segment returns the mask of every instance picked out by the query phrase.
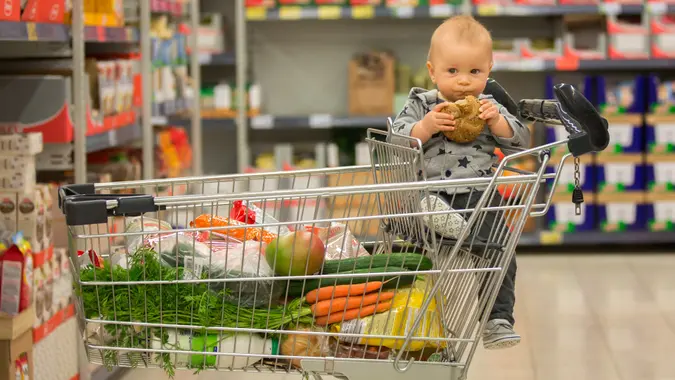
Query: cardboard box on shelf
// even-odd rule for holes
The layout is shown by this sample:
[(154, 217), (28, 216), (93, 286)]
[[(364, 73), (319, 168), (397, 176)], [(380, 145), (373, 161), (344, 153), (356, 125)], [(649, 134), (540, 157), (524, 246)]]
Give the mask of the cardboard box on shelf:
[(548, 230), (562, 232), (575, 232), (596, 230), (597, 226), (597, 207), (595, 203), (595, 197), (593, 193), (584, 193), (584, 201), (581, 205), (581, 214), (576, 216), (576, 206), (572, 202), (571, 195), (558, 193), (560, 194), (554, 194), (551, 202), (551, 206), (547, 215)]
[(607, 15), (608, 52), (609, 59), (648, 59), (650, 55), (650, 48), (649, 44), (650, 38), (648, 18), (644, 15)]
[(645, 230), (647, 226), (648, 208), (645, 193), (641, 191), (617, 193), (600, 193), (596, 195), (596, 199), (598, 218), (598, 225), (601, 231), (608, 232), (615, 232), (636, 231)]
[(646, 158), (646, 188), (650, 194), (675, 194), (675, 155), (671, 154), (648, 154)]
[(34, 379), (33, 372), (34, 368), (33, 357), (33, 335), (30, 329), (19, 336), (10, 340), (0, 340), (0, 378), (7, 379)]
[(0, 12), (0, 20), (5, 21), (19, 21), (21, 17), (21, 0), (5, 0), (3, 3), (4, 12)]
[(65, 21), (66, 12), (65, 11), (65, 0), (28, 0), (23, 10), (21, 20), (26, 21), (44, 23), (52, 23), (63, 24)]
[(671, 231), (675, 232), (675, 193), (646, 193), (646, 200), (647, 228), (651, 231)]
[(0, 341), (14, 340), (27, 331), (31, 331), (35, 318), (35, 312), (34, 307), (31, 306), (17, 315), (10, 315), (0, 312)]
[(394, 115), (393, 107), (395, 91), (395, 58), (387, 52), (370, 52), (361, 54), (350, 60), (348, 69), (349, 81), (349, 115), (373, 116)]
[(645, 167), (643, 154), (632, 154), (628, 153), (607, 158), (602, 156), (596, 156), (596, 166), (598, 186), (597, 193), (620, 194), (634, 192), (641, 192), (645, 190)]
[(669, 59), (675, 58), (675, 49), (671, 41), (675, 36), (675, 19), (672, 14), (667, 14), (665, 15), (652, 15), (650, 22), (651, 40), (650, 38), (651, 52), (652, 58)]

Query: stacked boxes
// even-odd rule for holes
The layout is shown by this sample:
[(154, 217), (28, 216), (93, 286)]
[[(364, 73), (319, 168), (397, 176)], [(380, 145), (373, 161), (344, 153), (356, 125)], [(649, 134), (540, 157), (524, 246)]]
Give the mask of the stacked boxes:
[(645, 110), (644, 99), (646, 80), (645, 76), (620, 77), (615, 76), (611, 78), (597, 77), (598, 100), (598, 109), (609, 122), (610, 146), (596, 156), (598, 185), (597, 192), (599, 229), (606, 232), (615, 232), (629, 230), (644, 230), (646, 226), (646, 173), (644, 161), (644, 139), (643, 116)]
[(657, 76), (651, 75), (648, 79), (648, 112), (646, 116), (646, 141), (645, 176), (647, 193), (646, 200), (649, 206), (646, 211), (648, 220), (647, 227), (653, 231), (673, 231), (675, 219), (675, 99), (673, 92), (674, 81), (660, 80)]
[[(571, 186), (565, 187), (566, 180), (570, 175), (564, 167), (558, 185), (554, 191), (552, 212), (549, 213), (549, 228), (561, 231), (597, 230), (605, 232), (640, 231), (675, 231), (675, 96), (673, 92), (675, 82), (661, 79), (654, 75), (628, 75), (612, 74), (606, 76), (588, 77), (584, 82), (584, 93), (596, 106), (609, 123), (610, 144), (604, 151), (598, 153), (589, 161), (585, 156), (582, 160), (581, 177), (586, 206), (583, 218), (573, 215), (574, 206), (571, 202)], [(557, 141), (567, 136), (563, 127), (549, 128), (548, 141)], [(564, 148), (553, 152), (551, 163), (559, 162), (560, 156), (567, 150)], [(577, 218), (572, 225), (567, 218)], [(564, 204), (562, 212), (558, 200)], [(571, 157), (566, 165), (573, 164)]]
[(43, 151), (42, 133), (28, 133), (26, 134), (12, 134), (0, 135), (0, 219), (3, 229), (11, 233), (22, 232), (25, 239), (31, 244), (31, 248), (34, 253), (41, 252), (49, 246), (50, 238), (45, 227), (46, 217), (45, 199), (50, 202), (51, 198), (44, 186), (37, 186), (35, 176), (35, 156)]

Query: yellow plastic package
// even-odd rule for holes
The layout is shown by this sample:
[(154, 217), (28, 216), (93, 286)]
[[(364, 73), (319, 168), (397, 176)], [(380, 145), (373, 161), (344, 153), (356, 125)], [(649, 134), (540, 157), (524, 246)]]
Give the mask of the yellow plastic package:
[[(331, 330), (337, 333), (368, 335), (380, 335), (397, 336), (401, 338), (387, 338), (341, 337), (340, 341), (364, 345), (382, 346), (394, 349), (401, 348), (419, 313), (425, 297), (431, 288), (431, 284), (427, 284), (423, 277), (419, 277), (410, 288), (400, 288), (393, 299), (390, 311), (377, 314), (332, 325)], [(444, 338), (443, 329), (441, 324), (440, 315), (436, 310), (436, 301), (434, 298), (425, 312), (424, 316), (407, 349), (409, 351), (419, 351), (426, 347), (443, 348), (447, 347), (447, 342), (436, 340)], [(430, 338), (434, 340), (423, 340), (414, 338)]]

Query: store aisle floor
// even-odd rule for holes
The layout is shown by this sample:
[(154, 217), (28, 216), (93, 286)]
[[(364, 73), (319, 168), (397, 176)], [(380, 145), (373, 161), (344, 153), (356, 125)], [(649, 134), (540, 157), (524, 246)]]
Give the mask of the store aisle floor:
[[(470, 369), (469, 380), (675, 380), (675, 255), (638, 254), (632, 255), (557, 255), (542, 254), (520, 256), (517, 282), (516, 327), (523, 337), (522, 343), (516, 348), (498, 351), (478, 351)], [(242, 376), (238, 374), (209, 373), (196, 377), (187, 373), (177, 376), (176, 380), (244, 379), (242, 378), (280, 380), (281, 377)], [(167, 378), (158, 370), (136, 370), (126, 375), (124, 380), (162, 380)]]

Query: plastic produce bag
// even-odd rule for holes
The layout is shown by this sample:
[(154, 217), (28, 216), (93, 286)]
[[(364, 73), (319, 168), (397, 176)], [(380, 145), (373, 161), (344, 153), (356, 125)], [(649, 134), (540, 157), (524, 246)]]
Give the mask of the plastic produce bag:
[[(261, 224), (280, 223), (277, 219), (262, 210), (250, 202), (243, 200), (234, 201), (230, 215), (230, 219), (236, 220), (243, 223), (250, 224)], [(286, 226), (281, 225), (277, 226), (268, 226), (262, 227), (267, 231), (277, 235), (283, 235), (292, 231)]]
[(167, 231), (171, 231), (172, 227), (169, 223), (148, 217), (134, 217), (128, 219), (124, 229), (126, 233), (146, 232), (149, 234), (144, 234), (132, 235), (126, 238), (125, 244), (129, 253), (133, 253), (147, 241), (147, 239), (160, 236), (158, 234), (154, 234), (151, 232)]
[(227, 240), (209, 240), (204, 234), (186, 233), (179, 232), (148, 240), (147, 243), (159, 253), (161, 264), (171, 267), (184, 267), (184, 279), (210, 278), (208, 279), (259, 278), (254, 281), (239, 281), (213, 282), (209, 283), (209, 289), (215, 292), (226, 290), (225, 301), (247, 307), (264, 307), (276, 305), (283, 292), (285, 282), (273, 279), (274, 274), (261, 253), (266, 247), (266, 243), (257, 241), (249, 241), (241, 242), (231, 238)]
[[(419, 277), (410, 288), (399, 288), (392, 300), (392, 306), (389, 312), (380, 313), (359, 319), (350, 320), (330, 326), (332, 331), (352, 334), (369, 335), (384, 335), (405, 337), (408, 333), (419, 313), (425, 296), (430, 296), (426, 281)], [(438, 339), (443, 339), (444, 335), (439, 313), (437, 312), (435, 299), (433, 299), (425, 312), (424, 317), (407, 347), (407, 351), (419, 351), (426, 347), (439, 348), (444, 348), (448, 345), (446, 341), (414, 339), (416, 337)], [(405, 338), (390, 339), (359, 337), (345, 337), (340, 340), (347, 343), (353, 343), (362, 345), (377, 346), (381, 345), (393, 349), (401, 349)]]
[(354, 258), (369, 255), (368, 251), (362, 245), (352, 234), (347, 225), (340, 223), (332, 223), (330, 227), (319, 227), (305, 226), (305, 230), (313, 232), (319, 236), (326, 245), (325, 260), (339, 260), (349, 258)]

